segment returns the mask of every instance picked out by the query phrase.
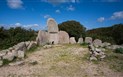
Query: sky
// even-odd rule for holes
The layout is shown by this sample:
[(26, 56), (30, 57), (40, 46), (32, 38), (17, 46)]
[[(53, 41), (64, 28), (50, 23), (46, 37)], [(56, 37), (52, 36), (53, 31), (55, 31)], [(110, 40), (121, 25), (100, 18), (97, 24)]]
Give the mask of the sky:
[(47, 19), (50, 18), (54, 18), (58, 24), (59, 24), (66, 21), (74, 20), (79, 22), (83, 25), (88, 29), (90, 29), (102, 27), (106, 27), (111, 26), (115, 24), (123, 23), (123, 0), (0, 0), (0, 26), (4, 26), (5, 28), (14, 27), (20, 26), (29, 29), (27, 28), (31, 28), (35, 30), (42, 30), (47, 29)]

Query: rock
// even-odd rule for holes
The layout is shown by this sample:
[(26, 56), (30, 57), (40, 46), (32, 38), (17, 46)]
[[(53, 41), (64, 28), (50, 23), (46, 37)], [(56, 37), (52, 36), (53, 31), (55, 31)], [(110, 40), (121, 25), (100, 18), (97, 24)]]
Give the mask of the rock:
[(33, 47), (37, 45), (36, 44), (34, 41), (31, 41), (31, 42), (27, 48), (27, 50), (28, 50)]
[(12, 47), (10, 47), (9, 50), (11, 51), (15, 48)]
[(39, 64), (37, 63), (39, 62), (35, 61), (31, 60), (33, 61), (29, 61), (29, 64), (34, 65)]
[(102, 41), (98, 39), (95, 39), (93, 42), (94, 46), (97, 47), (101, 46), (102, 45)]
[(18, 62), (9, 63), (10, 66), (22, 65), (24, 65), (25, 62), (23, 61), (16, 61)]
[(111, 43), (105, 42), (103, 43), (102, 43), (101, 47), (107, 47), (111, 45)]
[(109, 49), (113, 49), (114, 50), (118, 48), (120, 48), (120, 46), (118, 45), (113, 45), (106, 47)]
[(54, 44), (58, 44), (59, 42), (59, 38), (58, 31), (59, 33), (58, 25), (54, 19), (53, 18), (49, 18), (47, 21), (48, 28), (49, 38), (49, 43)]
[(14, 57), (18, 57), (16, 56), (18, 55), (16, 50), (13, 50), (11, 51)]
[(47, 45), (43, 46), (44, 49), (51, 48), (52, 48), (52, 45)]
[(86, 37), (85, 39), (85, 43), (92, 43), (92, 38), (90, 37)]
[(25, 56), (25, 52), (20, 50), (17, 51), (18, 56), (16, 56), (20, 59), (24, 59)]
[(38, 35), (36, 39), (37, 44), (40, 45), (44, 45), (48, 43), (49, 41), (49, 34), (47, 32), (39, 30)]
[(107, 56), (103, 55), (101, 55), (100, 59), (102, 60), (103, 59)]
[(14, 46), (14, 48), (16, 51), (21, 50), (22, 51), (26, 51), (26, 46), (25, 42), (20, 42), (22, 43), (18, 43), (18, 44)]
[(1, 52), (0, 50), (0, 57), (1, 57), (7, 54), (7, 51), (6, 50), (2, 50)]
[(94, 48), (93, 44), (89, 44), (88, 47), (90, 51), (95, 51), (95, 46)]
[(9, 61), (12, 61), (14, 58), (14, 56), (12, 52), (8, 52), (7, 54), (3, 56), (3, 59), (5, 59)]
[(62, 44), (69, 44), (69, 36), (67, 32), (63, 31), (59, 31), (59, 35), (58, 33), (59, 37), (59, 43)]
[(76, 37), (70, 37), (70, 44), (75, 44), (76, 43), (75, 38)]
[(83, 43), (83, 38), (79, 38), (78, 42), (79, 44)]
[(95, 56), (91, 55), (90, 57), (90, 61), (94, 61), (92, 60), (97, 61), (97, 58)]
[(102, 50), (98, 48), (95, 48), (95, 51), (99, 53), (103, 51)]
[(4, 65), (3, 64), (3, 61), (1, 59), (0, 61), (0, 66)]
[(27, 48), (31, 42), (30, 41), (26, 41), (25, 43)]

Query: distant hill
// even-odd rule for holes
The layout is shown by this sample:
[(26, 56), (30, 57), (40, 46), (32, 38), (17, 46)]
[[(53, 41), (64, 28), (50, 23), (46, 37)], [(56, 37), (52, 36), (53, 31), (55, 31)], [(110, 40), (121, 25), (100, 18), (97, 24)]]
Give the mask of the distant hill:
[(110, 42), (116, 44), (123, 44), (123, 24), (116, 24), (110, 27), (96, 28), (98, 29), (87, 30), (86, 35), (87, 36), (89, 36), (95, 38), (101, 39), (101, 40)]

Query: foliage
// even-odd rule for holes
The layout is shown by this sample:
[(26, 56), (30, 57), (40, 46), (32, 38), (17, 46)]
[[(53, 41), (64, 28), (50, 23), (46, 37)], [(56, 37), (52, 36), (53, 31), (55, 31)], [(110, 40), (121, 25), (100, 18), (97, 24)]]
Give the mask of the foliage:
[(89, 30), (86, 32), (86, 36), (89, 36), (95, 39), (96, 38), (103, 40), (101, 41), (105, 41), (115, 44), (123, 44), (123, 24), (117, 24), (115, 25), (114, 25), (110, 27), (99, 28), (95, 29)]
[(116, 53), (120, 53), (123, 54), (123, 48), (117, 48), (117, 50), (116, 48), (114, 52)]
[(83, 37), (85, 37), (85, 32), (86, 28), (78, 22), (73, 20), (71, 21), (67, 21), (60, 24), (58, 25), (60, 26), (58, 26), (60, 30), (66, 31), (69, 35), (71, 37), (75, 37), (76, 40), (78, 40), (78, 38)]
[(29, 30), (23, 29), (25, 28), (18, 27), (14, 28), (12, 27), (9, 29), (5, 29), (4, 27), (0, 27), (0, 50), (9, 48), (10, 47), (20, 42), (25, 41), (34, 40), (36, 37), (36, 32), (35, 31), (30, 29)]

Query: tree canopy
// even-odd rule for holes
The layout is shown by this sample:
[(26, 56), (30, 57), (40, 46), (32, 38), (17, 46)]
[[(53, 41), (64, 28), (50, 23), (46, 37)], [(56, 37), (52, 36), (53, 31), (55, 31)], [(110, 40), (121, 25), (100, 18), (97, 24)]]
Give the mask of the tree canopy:
[(58, 26), (60, 30), (65, 31), (69, 34), (70, 37), (75, 37), (75, 38), (77, 41), (79, 37), (85, 37), (85, 31), (86, 29), (83, 25), (76, 21), (72, 20), (73, 21), (67, 21), (60, 24)]

